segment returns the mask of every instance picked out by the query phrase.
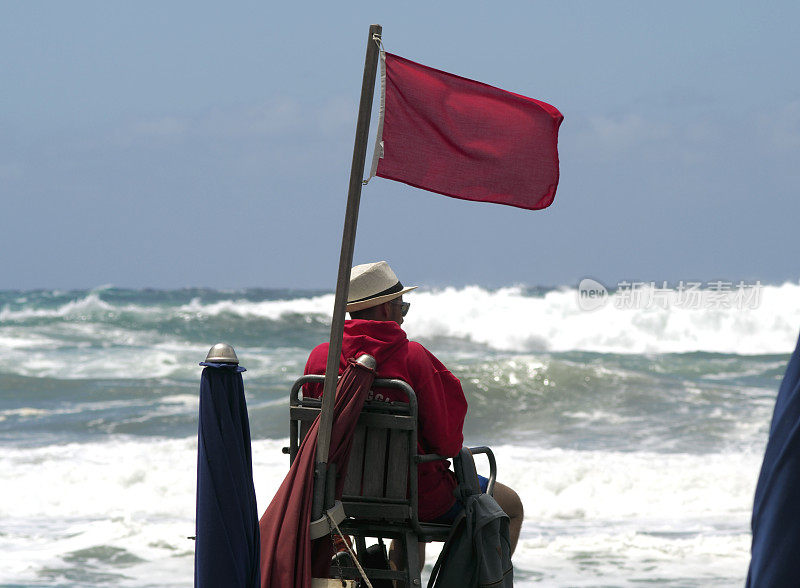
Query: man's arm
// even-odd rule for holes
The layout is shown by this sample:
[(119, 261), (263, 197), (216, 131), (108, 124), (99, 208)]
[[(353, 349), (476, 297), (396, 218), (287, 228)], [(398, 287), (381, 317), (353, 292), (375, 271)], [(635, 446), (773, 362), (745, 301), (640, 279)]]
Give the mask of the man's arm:
[[(313, 374), (324, 374), (327, 361), (327, 354), (328, 344), (324, 343), (313, 349), (306, 363), (304, 371), (304, 375)], [(303, 397), (317, 398), (322, 395), (323, 387), (321, 384), (309, 383), (303, 385)]]
[(426, 451), (449, 457), (456, 456), (463, 444), (463, 425), (467, 409), (467, 403), (459, 380), (433, 355), (420, 345), (424, 357), (418, 356), (414, 362), (415, 374), (416, 387), (419, 409), (419, 442)]

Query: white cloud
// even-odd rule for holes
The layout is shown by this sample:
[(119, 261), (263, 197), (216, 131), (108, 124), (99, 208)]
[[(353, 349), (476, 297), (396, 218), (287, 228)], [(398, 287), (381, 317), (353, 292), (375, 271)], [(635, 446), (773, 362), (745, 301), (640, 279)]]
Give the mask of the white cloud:
[(5, 180), (9, 180), (16, 179), (22, 177), (23, 173), (23, 168), (22, 164), (15, 162), (6, 162), (4, 163), (0, 163), (0, 179)]
[(286, 98), (279, 98), (266, 102), (237, 109), (216, 110), (201, 118), (197, 122), (197, 130), (204, 135), (235, 137), (270, 135), (286, 133), (302, 127), (306, 121), (303, 115), (303, 109), (297, 101)]
[[(691, 166), (708, 164), (725, 156), (732, 142), (741, 141), (747, 136), (752, 134), (752, 128), (745, 125), (732, 129), (727, 121), (715, 116), (699, 116), (672, 120), (662, 117), (647, 117), (640, 114), (628, 114), (621, 116), (593, 116), (576, 121), (577, 131), (571, 141), (578, 156), (590, 161), (608, 162), (627, 160), (649, 161)], [(566, 135), (562, 144), (569, 145), (570, 137)]]
[[(335, 132), (343, 128), (352, 128), (354, 133), (357, 115), (358, 105), (355, 101), (349, 98), (341, 97), (335, 97), (326, 102), (319, 110), (315, 112), (316, 122), (319, 129), (324, 132)], [(376, 125), (378, 121), (373, 121), (372, 126)]]
[(288, 97), (279, 97), (261, 103), (225, 108), (217, 108), (197, 116), (167, 116), (135, 121), (127, 126), (123, 134), (132, 140), (149, 139), (165, 140), (192, 137), (228, 139), (238, 139), (306, 134), (327, 134), (338, 133), (355, 120), (356, 106), (352, 100), (341, 97), (334, 97), (322, 103), (304, 103)]
[(148, 137), (158, 137), (165, 138), (185, 135), (190, 129), (189, 120), (174, 117), (164, 117), (139, 121), (132, 124), (130, 129), (133, 134), (137, 136)]
[(628, 114), (621, 117), (597, 116), (590, 117), (576, 138), (576, 144), (579, 149), (588, 151), (595, 154), (602, 154), (603, 158), (613, 158), (629, 151), (654, 142), (660, 142), (671, 139), (675, 134), (675, 130), (665, 123), (647, 119), (638, 114)]
[(780, 151), (797, 149), (800, 145), (800, 101), (793, 101), (768, 114), (760, 113), (757, 119), (760, 132), (770, 147), (774, 148)]
[(667, 125), (649, 120), (637, 114), (630, 114), (618, 119), (607, 117), (596, 117), (590, 120), (591, 127), (595, 134), (604, 139), (611, 146), (629, 147), (643, 141), (667, 138), (673, 134)]

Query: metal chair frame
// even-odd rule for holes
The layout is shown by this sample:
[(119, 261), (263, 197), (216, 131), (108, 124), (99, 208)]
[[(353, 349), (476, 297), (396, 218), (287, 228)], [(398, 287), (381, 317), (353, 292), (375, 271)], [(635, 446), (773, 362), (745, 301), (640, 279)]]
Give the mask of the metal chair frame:
[[(373, 401), (365, 403), (355, 429), (351, 454), (341, 500), (348, 518), (339, 525), (343, 533), (354, 536), (356, 540), (356, 552), (361, 562), (366, 552), (365, 537), (395, 539), (400, 540), (404, 554), (405, 570), (392, 571), (372, 568), (365, 570), (369, 578), (400, 580), (408, 586), (419, 587), (421, 582), (417, 546), (419, 542), (446, 541), (451, 526), (418, 521), (417, 464), (424, 462), (449, 459), (435, 454), (417, 454), (418, 403), (414, 389), (401, 379), (374, 379), (373, 388), (390, 388), (400, 390), (408, 399), (408, 403)], [(290, 392), (290, 444), (286, 451), (293, 461), (306, 434), (321, 410), (321, 401), (317, 398), (305, 398), (298, 394), (305, 383), (323, 383), (323, 375), (305, 375), (296, 380)], [(469, 452), (486, 454), (490, 465), (489, 485), (487, 492), (491, 494), (496, 477), (496, 462), (489, 447), (474, 447)], [(358, 570), (350, 566), (341, 568), (341, 577), (347, 579), (361, 579)]]

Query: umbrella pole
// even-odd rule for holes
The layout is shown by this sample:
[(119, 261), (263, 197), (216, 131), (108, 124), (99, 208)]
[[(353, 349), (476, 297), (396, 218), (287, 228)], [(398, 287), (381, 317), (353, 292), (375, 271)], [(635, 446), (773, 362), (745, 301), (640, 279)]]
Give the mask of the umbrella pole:
[(379, 49), (374, 37), (382, 34), (382, 26), (375, 24), (370, 26), (368, 38), (350, 179), (337, 282), (329, 348), (327, 359), (315, 461), (314, 486), (311, 521), (319, 519), (324, 510), (327, 463), (329, 453), (335, 395), (342, 343), (346, 304), (348, 294), (363, 176), (364, 171)]

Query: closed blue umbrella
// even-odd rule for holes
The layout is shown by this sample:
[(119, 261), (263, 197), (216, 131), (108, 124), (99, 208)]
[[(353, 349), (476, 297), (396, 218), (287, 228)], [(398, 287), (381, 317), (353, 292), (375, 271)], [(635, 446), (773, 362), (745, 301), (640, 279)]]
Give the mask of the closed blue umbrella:
[(747, 587), (774, 587), (797, 586), (800, 578), (800, 473), (800, 339), (789, 363), (776, 400), (768, 441), (755, 495), (752, 519), (752, 552), (747, 581)]
[(201, 588), (226, 587), (256, 588), (259, 584), (259, 558), (260, 544), (257, 509), (253, 480), (249, 422), (241, 373), (246, 370), (239, 366), (233, 347), (219, 343), (210, 350), (201, 376), (198, 442), (195, 565), (194, 585)]

